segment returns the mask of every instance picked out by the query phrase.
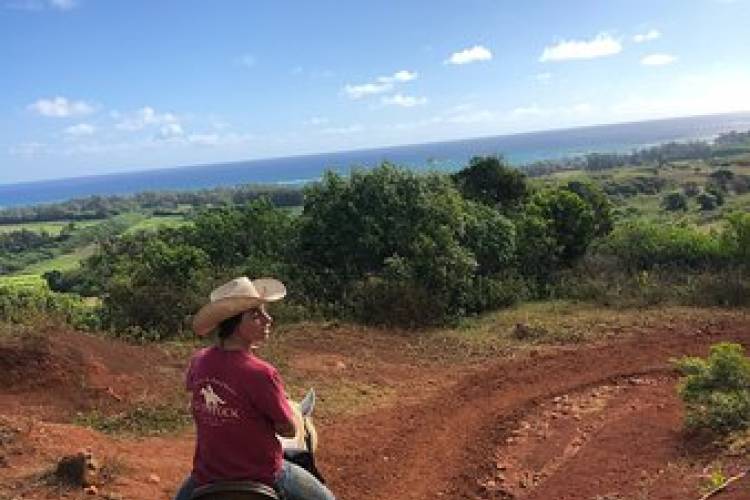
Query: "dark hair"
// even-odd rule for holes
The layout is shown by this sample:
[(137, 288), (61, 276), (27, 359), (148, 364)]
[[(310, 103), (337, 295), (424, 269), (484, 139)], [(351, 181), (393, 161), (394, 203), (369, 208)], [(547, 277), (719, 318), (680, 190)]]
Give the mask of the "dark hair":
[(224, 340), (231, 336), (239, 325), (242, 319), (244, 312), (242, 312), (234, 316), (228, 318), (219, 323), (218, 328), (218, 336), (220, 340)]

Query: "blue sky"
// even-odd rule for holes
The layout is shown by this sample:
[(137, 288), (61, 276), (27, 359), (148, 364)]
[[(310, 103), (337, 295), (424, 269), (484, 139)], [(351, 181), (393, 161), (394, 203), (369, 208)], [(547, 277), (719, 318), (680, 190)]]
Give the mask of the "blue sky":
[(680, 0), (536, 1), (470, 0), (369, 1), (127, 0), (0, 0), (0, 183), (414, 143), (662, 117), (750, 110), (750, 0)]

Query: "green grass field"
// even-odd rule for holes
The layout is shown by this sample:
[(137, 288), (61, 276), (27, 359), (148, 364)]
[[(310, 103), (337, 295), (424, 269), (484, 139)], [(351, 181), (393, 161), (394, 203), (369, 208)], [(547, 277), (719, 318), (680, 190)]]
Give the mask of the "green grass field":
[[(731, 193), (726, 196), (724, 205), (709, 211), (701, 211), (695, 197), (688, 198), (688, 211), (668, 212), (662, 208), (662, 200), (667, 193), (675, 191), (682, 192), (685, 184), (693, 181), (699, 186), (705, 186), (709, 180), (709, 174), (719, 168), (700, 160), (675, 162), (665, 168), (659, 169), (657, 175), (653, 167), (622, 167), (604, 171), (588, 172), (581, 170), (573, 170), (555, 173), (535, 179), (540, 185), (551, 185), (567, 183), (572, 180), (590, 180), (599, 185), (609, 182), (625, 182), (636, 177), (659, 177), (667, 181), (661, 193), (652, 195), (644, 194), (628, 197), (612, 197), (614, 208), (619, 215), (620, 220), (628, 220), (638, 218), (659, 222), (671, 222), (678, 221), (696, 224), (707, 229), (719, 225), (725, 214), (734, 211), (750, 211), (750, 192), (742, 194)], [(750, 175), (750, 166), (742, 164), (733, 164), (725, 168), (730, 170), (736, 175)]]
[(0, 276), (0, 287), (13, 288), (26, 288), (24, 287), (33, 288), (46, 288), (48, 283), (37, 274), (23, 274), (25, 275)]
[(130, 227), (124, 234), (132, 234), (141, 231), (151, 231), (166, 227), (177, 227), (191, 223), (182, 216), (176, 215), (171, 216), (151, 216)]
[(14, 224), (0, 224), (0, 234), (23, 230), (24, 229), (36, 232), (46, 232), (52, 235), (59, 235), (63, 228), (70, 223), (73, 222), (78, 228), (96, 225), (101, 223), (103, 221), (97, 220), (91, 221), (66, 221), (44, 222), (34, 222)]
[(80, 265), (81, 260), (92, 255), (96, 247), (95, 243), (78, 249), (74, 252), (62, 255), (55, 258), (46, 260), (30, 265), (19, 272), (19, 275), (35, 275), (40, 276), (45, 273), (53, 270), (64, 271), (74, 269)]

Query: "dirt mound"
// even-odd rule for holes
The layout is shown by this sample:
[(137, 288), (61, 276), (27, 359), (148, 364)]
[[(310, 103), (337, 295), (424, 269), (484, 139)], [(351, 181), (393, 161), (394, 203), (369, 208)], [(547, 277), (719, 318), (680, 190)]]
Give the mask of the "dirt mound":
[(29, 414), (53, 421), (68, 421), (74, 412), (95, 409), (106, 412), (119, 410), (138, 400), (157, 400), (163, 397), (173, 397), (175, 384), (179, 384), (180, 373), (184, 361), (175, 359), (159, 349), (129, 345), (111, 338), (93, 336), (78, 332), (52, 329), (27, 335), (20, 335), (5, 339), (0, 344), (0, 372), (3, 376), (3, 383), (0, 387), (0, 406), (15, 408)]

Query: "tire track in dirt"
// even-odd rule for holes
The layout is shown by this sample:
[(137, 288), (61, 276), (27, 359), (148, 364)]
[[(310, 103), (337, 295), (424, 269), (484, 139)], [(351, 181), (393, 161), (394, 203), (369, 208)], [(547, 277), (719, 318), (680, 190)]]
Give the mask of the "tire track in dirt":
[[(481, 481), (497, 473), (497, 455), (503, 453), (504, 445), (527, 416), (545, 403), (566, 395), (617, 383), (625, 378), (648, 375), (675, 375), (668, 360), (685, 355), (705, 355), (708, 346), (721, 340), (740, 342), (747, 346), (750, 332), (729, 329), (718, 335), (700, 335), (662, 331), (647, 332), (625, 341), (552, 351), (517, 361), (495, 363), (459, 381), (438, 396), (423, 403), (396, 407), (340, 422), (336, 427), (326, 430), (322, 462), (337, 464), (329, 473), (333, 488), (341, 499), (369, 499), (488, 498), (513, 498), (503, 489), (488, 488)], [(569, 458), (560, 463), (545, 482), (546, 493), (532, 498), (590, 498), (599, 487), (578, 477), (568, 477)], [(595, 449), (604, 432), (611, 428), (617, 433), (617, 420), (615, 414), (608, 416), (588, 443), (587, 449)], [(566, 496), (549, 496), (556, 487)], [(451, 380), (450, 366), (446, 366), (445, 379)]]

